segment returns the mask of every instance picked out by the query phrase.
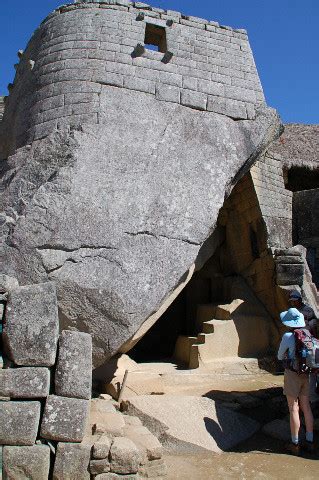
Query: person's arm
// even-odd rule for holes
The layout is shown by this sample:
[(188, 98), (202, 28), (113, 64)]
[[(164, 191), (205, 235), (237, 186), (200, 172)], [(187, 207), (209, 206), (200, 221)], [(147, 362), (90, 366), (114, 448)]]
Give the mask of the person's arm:
[(284, 334), (281, 341), (277, 355), (277, 357), (279, 360), (283, 360), (288, 349), (290, 348), (291, 344), (291, 337), (293, 337), (293, 333), (289, 333), (291, 332)]

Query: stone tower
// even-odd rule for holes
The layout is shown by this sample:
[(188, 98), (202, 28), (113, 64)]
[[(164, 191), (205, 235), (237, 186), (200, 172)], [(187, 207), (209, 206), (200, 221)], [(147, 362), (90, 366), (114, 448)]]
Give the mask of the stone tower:
[(218, 213), (233, 187), (280, 132), (281, 126), (275, 111), (267, 107), (245, 30), (238, 30), (210, 21), (125, 0), (91, 0), (60, 7), (44, 20), (32, 37), (25, 51), (19, 53), (20, 60), (0, 124), (0, 155), (3, 173), (2, 216), (2, 271), (18, 278), (21, 284), (37, 283), (53, 279), (57, 286), (61, 327), (87, 331), (93, 335), (96, 366), (119, 350), (125, 351), (146, 332), (184, 287), (200, 264), (212, 255), (219, 242), (214, 234)]

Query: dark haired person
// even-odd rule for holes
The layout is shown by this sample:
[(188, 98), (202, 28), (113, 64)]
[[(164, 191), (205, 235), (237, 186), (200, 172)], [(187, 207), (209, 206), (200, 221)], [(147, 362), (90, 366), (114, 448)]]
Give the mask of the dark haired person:
[(314, 310), (308, 305), (303, 302), (302, 296), (296, 289), (290, 292), (288, 300), (290, 307), (296, 308), (299, 312), (303, 314), (306, 326), (309, 330), (313, 336), (317, 337), (317, 319), (315, 315)]

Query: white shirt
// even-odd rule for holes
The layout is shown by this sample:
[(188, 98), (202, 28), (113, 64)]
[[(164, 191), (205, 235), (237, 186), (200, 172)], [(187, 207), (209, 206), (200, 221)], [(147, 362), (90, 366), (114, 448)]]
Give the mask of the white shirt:
[(295, 340), (294, 335), (292, 332), (288, 332), (283, 335), (279, 348), (277, 356), (279, 360), (283, 360), (287, 356), (285, 355), (287, 351), (288, 349), (288, 358), (290, 359), (294, 359), (295, 357)]

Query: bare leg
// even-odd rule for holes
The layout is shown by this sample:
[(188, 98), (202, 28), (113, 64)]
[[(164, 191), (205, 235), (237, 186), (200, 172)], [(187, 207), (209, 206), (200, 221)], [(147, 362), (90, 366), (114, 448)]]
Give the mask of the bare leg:
[(313, 422), (314, 424), (312, 411), (310, 405), (309, 396), (303, 396), (300, 396), (300, 407), (303, 412), (305, 418), (306, 430), (308, 432), (313, 432)]
[[(295, 398), (291, 396), (287, 396), (287, 400), (290, 414), (290, 424), (291, 436), (295, 438), (298, 438), (300, 427), (299, 407), (298, 398)], [(309, 402), (309, 397), (308, 399), (308, 404)]]

